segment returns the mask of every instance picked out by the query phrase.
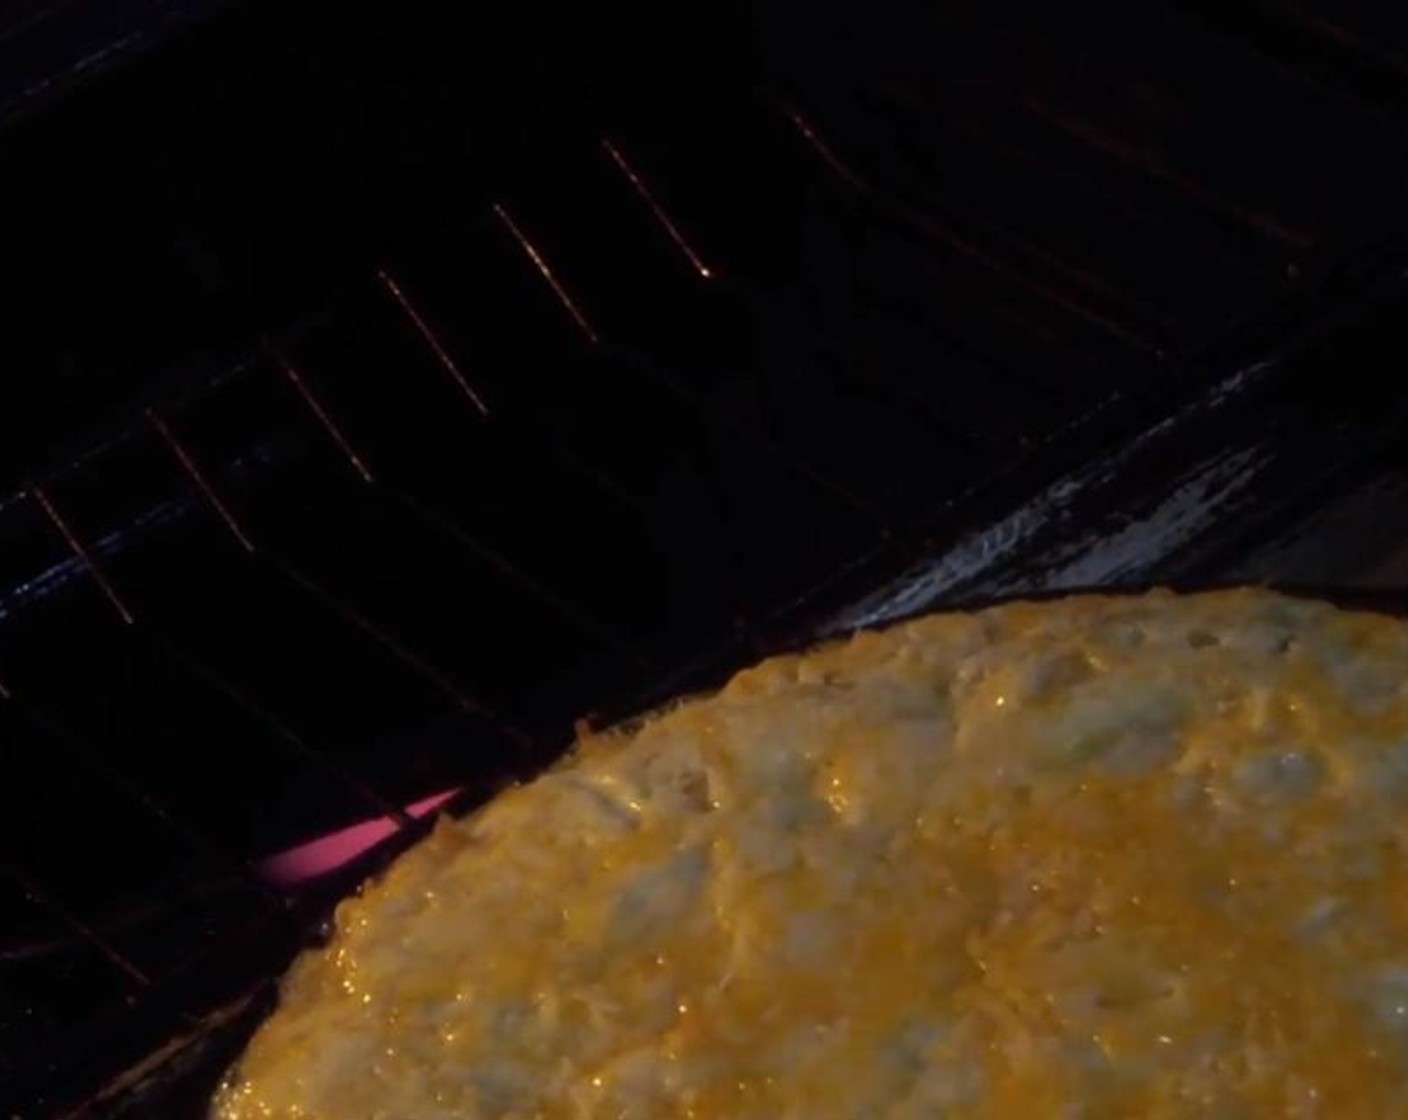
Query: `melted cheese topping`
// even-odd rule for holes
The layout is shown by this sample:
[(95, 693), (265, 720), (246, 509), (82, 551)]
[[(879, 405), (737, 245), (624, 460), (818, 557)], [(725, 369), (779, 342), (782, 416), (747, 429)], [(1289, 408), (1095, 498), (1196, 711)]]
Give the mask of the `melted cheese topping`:
[(794, 1118), (1380, 1118), (1408, 1113), (1408, 629), (1398, 622), (1249, 590), (1189, 597), (1079, 598), (922, 619), (745, 671), (714, 698), (686, 703), (635, 730), (586, 741), (566, 764), (438, 831), (339, 911), (330, 945), (300, 958), (283, 985), (281, 1006), (256, 1036), (214, 1105), (219, 1120)]

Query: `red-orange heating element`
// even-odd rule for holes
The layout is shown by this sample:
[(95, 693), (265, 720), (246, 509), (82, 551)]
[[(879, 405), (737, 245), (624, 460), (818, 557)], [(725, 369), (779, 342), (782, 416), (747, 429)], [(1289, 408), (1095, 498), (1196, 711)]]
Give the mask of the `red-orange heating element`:
[(146, 415), (153, 428), (167, 445), (182, 468), (207, 502), (229, 529), (240, 545), (248, 552), (256, 551), (252, 541), (232, 511), (210, 483), (197, 463), (160, 414), (153, 409), (147, 409)]
[(495, 203), (492, 208), (495, 216), (527, 256), (587, 341), (594, 346), (600, 343), (599, 335), (589, 320), (559, 279), (537, 246), (526, 235), (510, 212), (501, 203)]
[(314, 393), (296, 366), (281, 350), (271, 345), (266, 345), (266, 350), (282, 374), (294, 389), (334, 443), (365, 482), (373, 482), (373, 474), (348, 439), (338, 423), (321, 401)]
[(385, 268), (377, 272), (378, 279), (394, 301), (403, 312), (439, 362), (478, 411), (487, 417), (489, 409), (484, 399), (461, 370), (423, 316), (409, 298), (401, 284)]
[(33, 486), (30, 493), (64, 540), (72, 552), (125, 624), (132, 625), (135, 621), (135, 617), (115, 589), (101, 568), (96, 562), (41, 486)]
[(681, 252), (698, 275), (705, 280), (714, 278), (715, 270), (707, 265), (637, 170), (628, 160), (618, 145), (609, 138), (602, 138), (601, 143), (602, 149), (641, 199), (672, 242)]

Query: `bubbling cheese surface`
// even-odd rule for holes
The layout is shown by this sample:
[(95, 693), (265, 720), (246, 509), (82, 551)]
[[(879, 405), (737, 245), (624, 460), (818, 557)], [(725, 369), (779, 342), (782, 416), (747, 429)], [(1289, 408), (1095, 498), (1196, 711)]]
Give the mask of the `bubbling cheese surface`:
[(637, 728), (584, 741), (566, 763), (463, 820), (448, 821), (338, 912), (330, 944), (302, 956), (283, 983), (280, 1007), (259, 1031), (213, 1105), (217, 1120), (510, 1120), (1076, 1118), (1408, 1117), (1408, 627), (1394, 620), (1250, 590), (1190, 596), (1084, 597), (925, 618), (748, 669), (712, 698), (687, 702)]

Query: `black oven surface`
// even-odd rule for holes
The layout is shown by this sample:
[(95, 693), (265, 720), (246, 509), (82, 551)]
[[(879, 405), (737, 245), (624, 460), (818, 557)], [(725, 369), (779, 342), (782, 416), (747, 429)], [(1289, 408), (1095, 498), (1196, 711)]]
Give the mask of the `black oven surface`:
[(555, 757), (580, 719), (601, 724), (699, 687), (763, 653), (930, 606), (1060, 588), (1251, 580), (1402, 585), (1406, 268), (1400, 201), (1408, 174), (1408, 19), (1364, 6), (1166, 3), (1127, 9), (905, 5), (859, 24), (776, 2), (680, 25), (645, 7), (573, 15), (533, 8), (457, 26), (425, 5), (386, 14), (253, 1), (119, 6), (75, 32), (66, 4), (0, 11), (0, 46), (54, 77), (0, 82), (0, 232), (14, 285), (0, 347), (10, 377), (0, 423), (0, 1059), (0, 1112), (26, 1117), (191, 1116), (270, 998), (272, 980), (340, 896), (427, 827), (427, 797), (464, 809)]

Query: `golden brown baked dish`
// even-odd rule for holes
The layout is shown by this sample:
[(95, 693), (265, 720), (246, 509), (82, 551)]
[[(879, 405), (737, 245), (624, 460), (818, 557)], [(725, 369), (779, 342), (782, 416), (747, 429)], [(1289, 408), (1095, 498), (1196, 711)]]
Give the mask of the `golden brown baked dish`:
[(464, 820), (449, 821), (339, 911), (331, 944), (304, 956), (214, 1107), (219, 1120), (450, 1120), (946, 1118), (1408, 1117), (1408, 627), (1391, 619), (1251, 590), (1190, 596), (1084, 597), (925, 618), (748, 669), (714, 697), (686, 702), (637, 729), (587, 740), (565, 764)]

